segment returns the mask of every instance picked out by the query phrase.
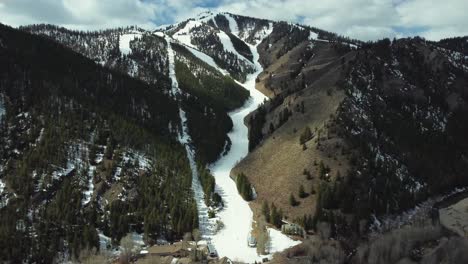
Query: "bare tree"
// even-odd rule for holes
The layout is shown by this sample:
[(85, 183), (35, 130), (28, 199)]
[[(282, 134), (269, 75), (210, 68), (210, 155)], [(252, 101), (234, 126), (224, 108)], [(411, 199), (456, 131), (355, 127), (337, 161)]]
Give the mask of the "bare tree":
[(192, 232), (192, 235), (195, 242), (195, 246), (193, 250), (193, 259), (194, 261), (198, 261), (198, 243), (201, 239), (201, 234), (199, 230), (198, 229), (194, 229)]
[(122, 263), (129, 263), (136, 251), (136, 245), (133, 239), (131, 234), (130, 233), (128, 234), (120, 240), (120, 244), (121, 252), (120, 259)]

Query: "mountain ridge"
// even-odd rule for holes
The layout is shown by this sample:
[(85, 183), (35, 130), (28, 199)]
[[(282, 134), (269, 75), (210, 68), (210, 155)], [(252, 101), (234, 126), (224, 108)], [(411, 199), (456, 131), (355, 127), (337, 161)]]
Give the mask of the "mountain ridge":
[[(126, 150), (125, 133), (139, 127), (127, 126), (125, 132), (112, 131), (107, 122), (118, 128), (124, 125), (106, 120), (106, 113), (97, 119), (104, 122), (100, 140), (84, 138), (69, 147), (79, 149), (99, 177), (84, 173), (93, 199), (114, 200), (113, 196), (121, 191), (115, 205), (110, 205), (110, 216), (103, 209), (99, 213), (105, 220), (94, 220), (93, 230), (87, 230), (94, 245), (97, 231), (104, 231), (112, 237), (114, 245), (130, 229), (125, 224), (117, 233), (105, 230), (107, 216), (115, 227), (116, 221), (132, 222), (131, 218), (122, 220), (119, 214), (136, 213), (141, 221), (137, 226), (138, 232), (143, 231), (145, 242), (152, 244), (160, 235), (173, 240), (197, 226), (188, 186), (189, 166), (175, 139), (184, 126), (174, 105), (179, 103), (187, 115), (187, 126), (191, 141), (187, 142), (194, 151), (206, 205), (216, 214), (222, 203), (213, 177), (207, 167), (230, 149), (231, 142), (228, 135), (234, 125), (227, 113), (247, 103), (249, 94), (240, 85), (255, 68), (251, 47), (256, 45), (264, 71), (256, 79), (256, 88), (271, 98), (244, 119), (249, 128), (249, 154), (231, 172), (232, 180), (244, 179), (243, 183), (253, 187), (255, 198), (250, 204), (258, 226), (281, 227), (281, 217), (300, 226), (308, 235), (303, 244), (275, 257), (299, 256), (302, 249), (307, 256), (322, 259), (328, 258), (310, 250), (310, 242), (320, 237), (322, 245), (332, 245), (338, 256), (335, 262), (372, 262), (369, 256), (353, 255), (356, 249), (375, 252), (373, 248), (366, 248), (366, 237), (373, 235), (375, 225), (389, 214), (396, 214), (414, 207), (417, 203), (468, 184), (462, 172), (467, 170), (467, 143), (462, 134), (466, 129), (468, 71), (466, 36), (434, 42), (418, 38), (364, 42), (343, 37), (316, 28), (225, 13), (207, 13), (162, 29), (146, 30), (131, 27), (92, 32), (77, 32), (49, 25), (32, 25), (20, 29), (62, 44), (43, 52), (54, 52), (58, 57), (67, 46), (76, 53), (69, 58), (85, 57), (120, 76), (131, 76), (130, 89), (122, 91), (122, 95), (135, 92), (134, 87), (141, 87), (147, 94), (139, 99), (165, 98), (169, 106), (158, 112), (148, 113), (149, 103), (142, 103), (132, 96), (113, 103), (113, 97), (119, 89), (108, 92), (110, 103), (103, 106), (124, 115), (134, 111), (136, 123), (153, 119), (162, 123), (144, 130), (145, 137), (163, 132), (177, 151), (163, 150), (181, 166), (184, 185), (183, 209), (189, 217), (184, 219), (180, 210), (169, 212), (170, 217), (180, 219), (161, 228), (166, 211), (150, 203), (154, 210), (141, 212), (141, 206), (151, 197), (144, 185), (159, 180), (147, 175), (160, 175), (168, 190), (175, 190), (168, 171), (174, 170), (170, 160), (155, 168), (127, 165), (129, 171), (123, 181), (116, 173), (124, 167), (120, 160), (149, 160), (159, 163), (147, 153), (142, 157), (136, 149)], [(2, 134), (6, 141), (14, 139), (11, 130), (24, 123), (43, 124), (40, 115), (34, 113), (32, 119), (19, 111), (15, 118), (11, 109), (20, 106), (11, 100), (13, 89), (2, 88), (0, 92), (6, 111)], [(169, 77), (168, 45), (173, 45), (176, 77), (182, 92), (176, 96), (170, 94), (171, 81)], [(70, 198), (60, 191), (61, 181), (49, 194), (54, 203)], [(0, 35), (0, 49), (8, 52), (11, 45), (1, 39), (9, 29), (3, 28)], [(108, 183), (102, 195), (98, 186), (95, 178), (107, 179)], [(157, 188), (162, 202), (174, 199), (161, 188)], [(1, 155), (22, 157), (22, 142), (16, 155), (11, 148)], [(21, 173), (23, 179), (35, 178), (32, 168)], [(2, 201), (16, 198), (2, 189)], [(62, 70), (43, 63), (44, 68), (56, 73)], [(67, 109), (72, 117), (76, 111), (66, 104), (58, 108)], [(46, 139), (50, 141), (56, 130), (47, 130)], [(99, 127), (85, 119), (82, 126)], [(22, 217), (28, 225), (36, 226), (35, 221)], [(382, 239), (394, 230), (377, 233)], [(67, 180), (63, 186), (68, 190), (74, 183)], [(41, 143), (40, 128), (35, 128), (35, 134)], [(163, 37), (169, 37), (178, 44), (169, 44)], [(129, 109), (121, 112), (120, 105), (130, 105)], [(44, 71), (37, 71), (39, 78), (46, 78)], [(4, 220), (10, 228), (13, 222), (5, 216)], [(260, 239), (263, 229), (253, 230)], [(172, 148), (156, 140), (154, 145)], [(68, 239), (69, 243), (78, 243), (78, 239)], [(293, 257), (290, 263), (301, 263)], [(133, 197), (127, 202), (121, 197)], [(338, 242), (330, 243), (329, 236)], [(74, 254), (81, 248), (75, 245)], [(146, 175), (139, 181), (138, 174)], [(380, 263), (391, 263), (382, 258)], [(66, 147), (69, 140), (61, 141)]]

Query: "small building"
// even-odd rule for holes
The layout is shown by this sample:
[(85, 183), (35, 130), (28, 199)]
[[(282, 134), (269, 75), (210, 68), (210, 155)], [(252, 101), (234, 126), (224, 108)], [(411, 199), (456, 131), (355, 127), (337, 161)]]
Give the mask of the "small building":
[(170, 256), (179, 258), (188, 256), (189, 255), (187, 251), (183, 247), (181, 243), (180, 242), (178, 243), (162, 245), (155, 245), (147, 249), (148, 253), (145, 255), (156, 256), (164, 257), (166, 256)]

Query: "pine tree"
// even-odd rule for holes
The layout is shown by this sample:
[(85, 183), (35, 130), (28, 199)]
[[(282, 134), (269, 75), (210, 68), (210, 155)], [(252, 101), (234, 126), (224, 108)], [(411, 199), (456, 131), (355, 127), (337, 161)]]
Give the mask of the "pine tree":
[(265, 202), (264, 200), (262, 208), (262, 212), (264, 216), (267, 223), (270, 223), (271, 222), (270, 215), (270, 209), (266, 200)]
[(277, 209), (277, 208), (274, 203), (272, 203), (271, 208), (271, 213), (270, 222), (277, 227), (281, 227), (282, 221), (282, 211)]
[(308, 195), (309, 194), (305, 192), (304, 188), (305, 187), (301, 184), (299, 188), (299, 192), (298, 195), (300, 198), (306, 198)]
[(300, 136), (300, 144), (303, 145), (312, 138), (312, 133), (309, 126), (306, 126), (304, 129), (304, 130)]
[(291, 192), (289, 199), (290, 205), (294, 207), (298, 205), (299, 204), (298, 202), (292, 193)]
[(321, 180), (325, 179), (325, 177), (327, 173), (326, 167), (325, 166), (323, 162), (324, 161), (320, 161), (319, 166), (319, 176)]

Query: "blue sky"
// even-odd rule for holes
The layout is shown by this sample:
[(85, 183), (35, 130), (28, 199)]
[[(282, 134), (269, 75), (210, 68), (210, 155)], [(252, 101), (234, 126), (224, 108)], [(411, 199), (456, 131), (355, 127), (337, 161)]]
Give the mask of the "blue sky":
[(61, 25), (69, 28), (89, 30), (131, 25), (137, 25), (147, 28), (151, 28), (158, 25), (178, 22), (204, 11), (225, 11), (233, 13), (275, 20), (282, 20), (310, 25), (341, 34), (364, 40), (373, 40), (385, 37), (401, 37), (419, 35), (434, 40), (454, 36), (468, 35), (468, 17), (465, 12), (468, 8), (468, 0), (447, 0), (443, 1), (433, 0), (239, 0), (235, 1), (229, 0), (0, 0), (0, 22), (14, 26), (36, 23), (49, 23)]

